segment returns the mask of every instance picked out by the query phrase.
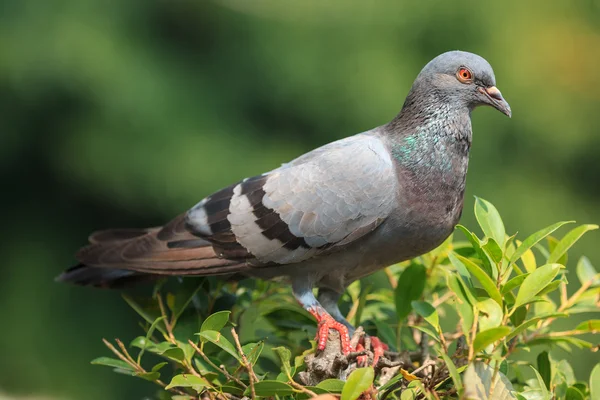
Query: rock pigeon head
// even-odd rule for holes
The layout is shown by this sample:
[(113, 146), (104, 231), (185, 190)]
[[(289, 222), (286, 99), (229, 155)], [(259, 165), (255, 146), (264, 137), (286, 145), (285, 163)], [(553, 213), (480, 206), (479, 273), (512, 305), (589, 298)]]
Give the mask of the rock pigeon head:
[(510, 117), (512, 112), (509, 105), (504, 99), (501, 93), (496, 87), (495, 77), (492, 67), (484, 58), (472, 53), (460, 51), (450, 51), (437, 56), (423, 68), (415, 82), (422, 90), (431, 91), (450, 104), (466, 107), (470, 110), (481, 105), (488, 105), (493, 107)]

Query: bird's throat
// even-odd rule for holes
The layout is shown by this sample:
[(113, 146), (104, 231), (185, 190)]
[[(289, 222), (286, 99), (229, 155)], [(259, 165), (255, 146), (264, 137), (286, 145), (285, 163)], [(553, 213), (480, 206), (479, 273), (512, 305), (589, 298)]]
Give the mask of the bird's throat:
[(391, 137), (391, 152), (396, 161), (401, 165), (412, 170), (436, 171), (444, 173), (458, 172), (456, 168), (463, 170), (462, 165), (467, 163), (471, 142), (472, 134), (470, 112), (467, 108), (460, 108), (448, 103), (426, 104), (428, 103), (412, 104), (408, 102), (398, 116), (388, 127)]

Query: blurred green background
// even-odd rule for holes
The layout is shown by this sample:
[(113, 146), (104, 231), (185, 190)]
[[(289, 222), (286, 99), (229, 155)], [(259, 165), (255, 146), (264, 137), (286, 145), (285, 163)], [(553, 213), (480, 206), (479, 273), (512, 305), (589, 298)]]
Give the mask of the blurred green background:
[[(479, 2), (415, 1), (378, 2), (249, 0), (193, 1), (104, 0), (50, 1), (1, 0), (0, 5), (0, 171), (2, 186), (2, 278), (0, 282), (0, 391), (14, 396), (39, 395), (71, 399), (130, 399), (152, 394), (154, 387), (88, 364), (93, 357), (107, 355), (101, 337), (129, 339), (140, 333), (138, 318), (117, 293), (55, 284), (52, 278), (74, 261), (72, 255), (92, 229), (112, 227), (159, 225), (225, 184), (271, 169), (321, 144), (383, 124), (399, 111), (414, 78), (428, 60), (447, 50), (460, 49), (482, 54), (495, 68), (498, 85), (513, 108), (512, 120), (491, 109), (478, 109), (473, 116), (474, 139), (463, 223), (474, 229), (473, 194), (492, 201), (504, 217), (508, 232), (520, 231), (521, 237), (558, 220), (600, 223), (600, 2), (592, 0)], [(572, 253), (571, 264), (583, 253), (600, 266), (599, 234), (595, 231), (582, 240)], [(598, 355), (583, 350), (574, 353), (576, 375), (584, 380)]]

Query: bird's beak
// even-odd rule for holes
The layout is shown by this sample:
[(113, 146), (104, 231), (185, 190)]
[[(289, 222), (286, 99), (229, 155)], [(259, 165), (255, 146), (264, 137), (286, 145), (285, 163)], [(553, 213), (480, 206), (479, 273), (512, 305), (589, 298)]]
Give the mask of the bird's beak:
[(495, 86), (491, 86), (486, 88), (480, 87), (478, 88), (480, 92), (486, 96), (489, 104), (510, 118), (512, 114), (511, 109), (509, 105), (503, 97), (499, 89), (498, 90)]

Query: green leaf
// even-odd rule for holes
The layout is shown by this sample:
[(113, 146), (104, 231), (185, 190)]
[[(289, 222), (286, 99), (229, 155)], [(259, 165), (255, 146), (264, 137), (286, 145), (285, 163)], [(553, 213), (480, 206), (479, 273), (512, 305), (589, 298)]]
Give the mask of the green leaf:
[(349, 376), (343, 388), (341, 395), (341, 400), (354, 400), (358, 399), (361, 394), (371, 387), (373, 383), (374, 377), (374, 371), (372, 367), (366, 367), (364, 368), (359, 368), (353, 371)]
[(576, 242), (587, 232), (593, 230), (598, 229), (598, 225), (589, 224), (585, 224), (575, 228), (566, 234), (558, 243), (554, 249), (551, 253), (547, 263), (554, 263), (558, 261), (568, 250), (572, 245)]
[(503, 316), (503, 312), (501, 307), (493, 300), (489, 298), (485, 298), (478, 302), (477, 307), (480, 313), (479, 324), (479, 328), (481, 331), (493, 328), (501, 325)]
[(426, 270), (423, 265), (415, 263), (411, 263), (403, 272), (400, 276), (394, 294), (396, 310), (398, 321), (403, 321), (408, 316), (411, 311), (411, 302), (420, 298), (425, 287), (426, 277)]
[(583, 256), (579, 260), (577, 265), (576, 272), (579, 280), (582, 285), (592, 281), (591, 287), (600, 286), (600, 276), (591, 263), (587, 257)]
[(511, 291), (515, 288), (521, 285), (522, 283), (529, 274), (530, 273), (523, 273), (525, 274), (518, 275), (515, 277), (511, 279), (502, 286), (501, 290), (501, 294), (503, 295)]
[(248, 343), (242, 346), (242, 351), (246, 356), (251, 365), (255, 365), (264, 348), (264, 343), (265, 342), (261, 341), (257, 343)]
[(565, 400), (585, 400), (585, 396), (584, 395), (580, 390), (573, 386), (572, 386), (567, 389), (565, 397)]
[(176, 342), (178, 347), (183, 351), (185, 360), (190, 363), (192, 359), (195, 354), (195, 350), (194, 349), (189, 343), (185, 343), (177, 340)]
[(475, 352), (481, 351), (491, 344), (507, 336), (510, 332), (510, 328), (506, 326), (498, 326), (500, 327), (493, 328), (483, 331), (482, 331), (477, 334), (473, 343), (473, 347)]
[(499, 370), (502, 374), (507, 375), (509, 370), (509, 365), (507, 360), (505, 358), (501, 363)]
[(135, 373), (135, 376), (139, 377), (145, 380), (153, 382), (159, 379), (160, 379), (160, 373), (158, 372), (146, 372), (142, 373)]
[(201, 327), (200, 332), (209, 331), (219, 331), (224, 328), (228, 321), (231, 311), (220, 311), (211, 315), (202, 323)]
[[(558, 245), (559, 241), (558, 239), (551, 235), (550, 235), (546, 238), (548, 251), (547, 252), (546, 259), (548, 260), (550, 257), (550, 255)], [(565, 253), (557, 259), (556, 262), (557, 263), (564, 265), (566, 265), (568, 260), (568, 253)], [(539, 245), (535, 245), (539, 250), (543, 249), (543, 247)]]
[(496, 208), (490, 203), (482, 198), (476, 197), (475, 206), (475, 216), (483, 232), (489, 238), (493, 238), (499, 246), (504, 246), (506, 236), (505, 229), (501, 218)]
[(474, 311), (472, 305), (470, 304), (469, 297), (472, 297), (474, 302), (475, 300), (470, 291), (467, 295), (468, 290), (465, 286), (464, 282), (455, 274), (448, 274), (447, 280), (448, 286), (457, 297), (455, 304), (458, 314), (460, 317), (461, 325), (463, 333), (465, 333), (465, 337), (470, 337), (467, 334), (471, 329), (474, 319)]
[(538, 293), (542, 290), (555, 278), (562, 266), (559, 264), (547, 264), (540, 267), (527, 276), (523, 282), (518, 292), (513, 308), (515, 309), (531, 300)]
[(162, 355), (162, 356), (181, 363), (185, 358), (185, 355), (183, 350), (182, 349), (177, 347), (173, 347), (166, 350), (159, 354)]
[(506, 340), (510, 340), (538, 322), (545, 319), (552, 318), (566, 317), (569, 315), (565, 313), (555, 313), (547, 315), (539, 316), (530, 319), (517, 326), (511, 333), (507, 335)]
[(327, 379), (316, 385), (320, 388), (326, 390), (331, 393), (341, 393), (345, 384), (345, 382), (338, 379)]
[(596, 331), (600, 330), (600, 319), (595, 319), (591, 320), (585, 321), (579, 324), (575, 329), (575, 330), (582, 331)]
[[(404, 379), (403, 375), (400, 373), (393, 377), (387, 382), (385, 384), (378, 388), (378, 394), (381, 396), (386, 396), (387, 398), (386, 392), (389, 390), (396, 390), (396, 384)], [(405, 392), (404, 390), (403, 393)]]
[(410, 327), (414, 329), (416, 329), (426, 334), (431, 338), (439, 342), (440, 342), (439, 334), (438, 333), (427, 326), (411, 325)]
[(415, 400), (419, 398), (420, 390), (414, 387), (407, 387), (406, 389), (402, 390), (402, 392), (400, 396), (400, 400)]
[(461, 378), (455, 365), (451, 358), (443, 351), (438, 352), (444, 361), (449, 373), (452, 380), (457, 391), (457, 393), (462, 394), (463, 390), (463, 384)]
[(482, 263), (482, 268), (488, 276), (493, 277), (495, 280), (497, 277), (497, 268), (493, 268), (490, 259), (485, 251), (482, 249), (480, 241), (476, 235), (465, 227), (459, 224), (456, 228), (462, 231), (465, 235), (471, 244), (473, 248), (479, 257)]
[(520, 306), (510, 315), (510, 319), (514, 326), (518, 326), (522, 324), (525, 320), (527, 316), (528, 312), (528, 308), (525, 306)]
[(172, 345), (170, 342), (159, 342), (161, 343), (154, 344), (147, 346), (147, 350), (152, 352), (156, 354), (161, 354), (167, 350), (174, 347)]
[(480, 283), (489, 296), (494, 300), (501, 306), (503, 305), (502, 301), (502, 297), (498, 289), (492, 279), (476, 264), (469, 259), (466, 258), (459, 255), (455, 255), (465, 266), (472, 275), (477, 278)]
[(553, 364), (558, 374), (559, 372), (562, 378), (563, 378), (565, 383), (570, 386), (576, 383), (574, 372), (570, 364), (565, 360), (563, 359), (557, 362), (553, 360)]
[(396, 343), (397, 339), (395, 331), (390, 326), (387, 322), (382, 321), (378, 319), (376, 319), (373, 321), (377, 329), (377, 336), (383, 340), (383, 342), (387, 343), (392, 351), (396, 350), (394, 344)]
[(542, 399), (545, 399), (550, 400), (550, 394), (547, 388), (543, 379), (537, 370), (532, 366), (530, 366), (531, 368), (534, 372), (537, 380), (538, 386), (541, 390)]
[[(148, 347), (152, 347), (154, 345), (153, 344), (150, 339), (152, 336), (159, 323), (163, 321), (166, 317), (165, 316), (161, 316), (156, 319), (149, 328), (145, 337), (145, 339), (143, 342), (143, 347), (141, 347), (141, 350), (138, 355), (137, 360), (138, 364), (140, 363), (143, 355)], [(142, 341), (138, 341), (139, 344), (142, 344)]]
[(531, 249), (529, 249), (521, 256), (521, 260), (527, 272), (533, 272), (536, 268), (537, 270), (537, 263), (535, 255)]
[(236, 386), (232, 386), (231, 384), (226, 384), (219, 387), (224, 393), (229, 393), (241, 398), (243, 395), (244, 389), (240, 387)]
[(235, 358), (241, 363), (243, 362), (241, 357), (232, 343), (227, 339), (219, 332), (211, 330), (206, 330), (198, 334), (203, 342), (209, 341), (216, 345), (231, 355)]
[(191, 388), (198, 393), (202, 392), (202, 390), (209, 384), (202, 378), (194, 375), (188, 374), (181, 374), (173, 377), (171, 381), (165, 388), (166, 390), (176, 387), (187, 387)]
[(558, 288), (563, 281), (564, 280), (558, 279), (560, 280), (555, 280), (551, 282), (544, 288), (539, 292), (536, 294), (536, 298), (537, 297), (543, 296), (552, 292), (558, 289)]
[(547, 389), (551, 388), (550, 387), (551, 377), (551, 366), (549, 357), (548, 352), (544, 351), (537, 356), (537, 363), (538, 371), (544, 382)]
[(577, 389), (581, 392), (584, 393), (588, 393), (588, 387), (586, 382), (579, 381), (575, 383), (574, 382), (573, 387)]
[[(508, 378), (499, 370), (496, 374), (493, 367), (480, 361), (475, 361), (473, 364), (469, 365), (465, 372), (463, 377), (464, 383), (464, 394), (461, 398), (467, 399), (490, 400), (503, 400), (514, 399), (515, 397), (512, 393), (514, 389)], [(490, 396), (492, 386), (494, 389)]]
[(589, 385), (591, 400), (600, 400), (600, 364), (599, 362), (592, 370), (590, 377)]
[(282, 372), (289, 378), (287, 379), (292, 379), (292, 368), (290, 364), (291, 358), (291, 354), (290, 350), (284, 347), (280, 346), (281, 347), (276, 347), (272, 349), (278, 356), (281, 361), (282, 367)]
[[(470, 287), (473, 287), (473, 284), (471, 280), (471, 276), (465, 265), (459, 260), (453, 252), (449, 252), (448, 258), (452, 264), (456, 269), (463, 282)], [(473, 299), (468, 299), (471, 300)]]
[(427, 302), (423, 301), (413, 301), (411, 304), (415, 311), (429, 323), (433, 326), (439, 331), (439, 318), (437, 313), (435, 309), (432, 305)]
[(161, 362), (157, 364), (150, 370), (153, 372), (157, 372), (161, 369), (168, 364), (170, 364), (167, 362)]
[(538, 231), (526, 238), (519, 246), (515, 252), (511, 257), (510, 262), (513, 263), (517, 261), (524, 253), (544, 238), (562, 226), (569, 223), (573, 223), (575, 221), (562, 221), (549, 226)]
[(142, 349), (146, 347), (150, 347), (154, 343), (148, 341), (145, 336), (139, 336), (135, 338), (130, 342), (129, 347), (135, 347), (141, 349)]
[(488, 238), (487, 242), (482, 246), (482, 248), (490, 257), (495, 263), (499, 263), (502, 260), (503, 256), (503, 252), (502, 250), (496, 241), (492, 238)]
[(567, 351), (570, 351), (570, 346), (573, 345), (579, 348), (591, 348), (593, 347), (592, 343), (578, 338), (572, 337), (557, 337), (543, 336), (543, 335), (537, 337), (534, 339), (527, 342), (527, 346), (544, 345), (557, 345)]
[(125, 370), (129, 370), (134, 371), (134, 369), (131, 365), (126, 362), (121, 360), (108, 357), (100, 357), (91, 361), (91, 364), (96, 365), (102, 365), (114, 368), (117, 368)]
[[(280, 396), (278, 397), (294, 394), (295, 392), (292, 386), (284, 382), (273, 380), (264, 380), (254, 384), (254, 387), (256, 395), (261, 397)], [(249, 386), (244, 393), (245, 396), (251, 396), (251, 389)]]

